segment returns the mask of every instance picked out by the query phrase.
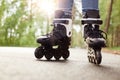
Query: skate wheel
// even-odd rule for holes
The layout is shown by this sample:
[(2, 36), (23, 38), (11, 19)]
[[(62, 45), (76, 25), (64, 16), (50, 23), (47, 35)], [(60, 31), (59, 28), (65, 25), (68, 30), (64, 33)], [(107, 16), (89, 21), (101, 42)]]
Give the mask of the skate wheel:
[(53, 56), (51, 52), (47, 51), (45, 51), (45, 58), (48, 60), (50, 60)]
[(97, 57), (95, 60), (95, 64), (100, 64), (101, 62), (101, 57)]
[(95, 62), (96, 64), (100, 64), (102, 60), (102, 58), (101, 51), (97, 50), (96, 52), (95, 50), (95, 55), (96, 59), (95, 57)]
[(91, 57), (91, 63), (94, 63), (94, 59), (95, 58)]
[(66, 60), (69, 56), (70, 55), (69, 50), (62, 50), (61, 53), (62, 53), (62, 57)]
[(88, 61), (91, 62), (90, 57), (89, 55), (88, 57)]
[(102, 48), (97, 49), (89, 48), (88, 51), (88, 58), (89, 62), (96, 64), (100, 64), (102, 60), (101, 49)]
[(54, 50), (54, 58), (57, 60), (59, 60), (61, 57), (60, 51), (58, 50)]
[(36, 47), (34, 54), (37, 59), (39, 59), (43, 57), (44, 51), (43, 47), (42, 46), (37, 48)]
[(98, 66), (101, 62), (102, 61), (101, 48), (99, 49), (95, 49), (89, 48), (88, 57), (89, 62), (96, 64), (98, 64)]
[(92, 62), (92, 58), (93, 57), (89, 56), (89, 62), (93, 63)]
[(96, 64), (95, 59), (96, 58), (92, 57), (92, 63)]

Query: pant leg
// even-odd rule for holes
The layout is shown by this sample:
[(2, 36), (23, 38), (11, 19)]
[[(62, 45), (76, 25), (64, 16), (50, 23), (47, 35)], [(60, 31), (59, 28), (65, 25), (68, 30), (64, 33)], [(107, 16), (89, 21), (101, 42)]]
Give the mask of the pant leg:
[(72, 12), (74, 0), (57, 0), (57, 8), (55, 12), (55, 18), (72, 18)]
[(98, 5), (99, 0), (82, 0), (82, 10), (83, 18), (100, 18), (99, 12), (99, 8)]
[(59, 9), (63, 10), (67, 12), (71, 12), (72, 10), (73, 5), (74, 1), (75, 0), (58, 0), (58, 9)]
[(82, 0), (82, 8), (83, 12), (85, 10), (92, 10), (90, 9), (95, 10), (99, 10), (98, 5), (98, 1), (100, 0)]

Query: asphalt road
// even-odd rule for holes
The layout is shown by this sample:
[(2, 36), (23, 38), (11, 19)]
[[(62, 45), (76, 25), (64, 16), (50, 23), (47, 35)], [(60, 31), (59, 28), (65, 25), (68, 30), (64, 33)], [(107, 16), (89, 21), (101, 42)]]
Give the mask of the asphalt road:
[(103, 57), (101, 65), (97, 66), (88, 62), (87, 55), (87, 51), (84, 49), (74, 48), (76, 49), (70, 49), (71, 54), (70, 55), (69, 59), (66, 61), (63, 60), (59, 61), (54, 61), (56, 60), (50, 61), (46, 61), (44, 57), (42, 60), (36, 60), (33, 53), (34, 53), (35, 48), (9, 47), (0, 47), (0, 80), (120, 80), (120, 55), (118, 55), (107, 53), (102, 53)]

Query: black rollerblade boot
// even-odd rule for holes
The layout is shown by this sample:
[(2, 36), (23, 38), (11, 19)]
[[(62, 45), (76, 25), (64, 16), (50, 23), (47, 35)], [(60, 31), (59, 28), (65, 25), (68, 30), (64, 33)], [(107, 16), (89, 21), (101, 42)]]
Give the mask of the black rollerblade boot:
[[(42, 45), (37, 48), (36, 49), (34, 54), (37, 59), (41, 59), (44, 55), (47, 60), (52, 60), (50, 59), (54, 56), (55, 59), (58, 60), (62, 57), (66, 60), (69, 56), (69, 53), (70, 55), (68, 48), (69, 50), (70, 40), (71, 42), (71, 38), (72, 32), (71, 34), (72, 22), (72, 17), (71, 12), (66, 12), (61, 10), (57, 10), (55, 13), (55, 17), (53, 21), (53, 25), (54, 27), (51, 33), (47, 34), (48, 35), (42, 36), (43, 37), (37, 39), (37, 43), (39, 43)], [(56, 48), (53, 47), (55, 46)]]
[(100, 18), (99, 13), (99, 11), (97, 10), (87, 10), (83, 17), (82, 22), (83, 27), (84, 25), (84, 39), (88, 46), (88, 58), (89, 62), (96, 64), (100, 64), (102, 60), (101, 50), (103, 46), (104, 48), (106, 45), (106, 40), (107, 36), (103, 31), (99, 30), (99, 25), (103, 24), (102, 23), (102, 20), (98, 19)]

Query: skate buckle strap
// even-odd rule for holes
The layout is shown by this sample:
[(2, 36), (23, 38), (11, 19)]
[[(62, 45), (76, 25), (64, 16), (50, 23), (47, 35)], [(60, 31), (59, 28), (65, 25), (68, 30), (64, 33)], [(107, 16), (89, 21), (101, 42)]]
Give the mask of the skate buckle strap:
[(96, 24), (100, 25), (104, 22), (100, 19), (98, 18), (85, 18), (81, 20), (81, 24)]

